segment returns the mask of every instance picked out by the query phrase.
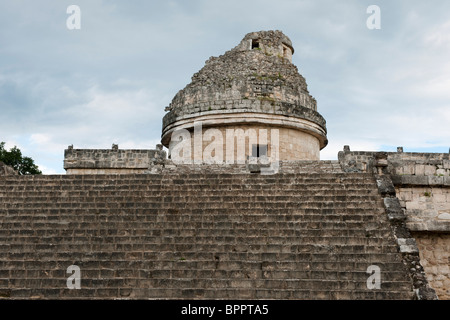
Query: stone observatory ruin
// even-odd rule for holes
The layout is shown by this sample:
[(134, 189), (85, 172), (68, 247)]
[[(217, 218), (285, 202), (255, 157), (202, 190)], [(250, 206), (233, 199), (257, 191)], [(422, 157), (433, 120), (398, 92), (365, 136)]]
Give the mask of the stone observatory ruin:
[(110, 149), (75, 149), (71, 144), (64, 152), (65, 175), (20, 176), (11, 168), (0, 164), (0, 298), (13, 299), (233, 299), (417, 299), (421, 300), (450, 299), (449, 253), (450, 249), (450, 153), (409, 153), (400, 146), (396, 152), (351, 151), (347, 145), (338, 154), (338, 160), (320, 160), (319, 151), (327, 145), (326, 121), (317, 111), (317, 102), (308, 92), (306, 82), (292, 63), (293, 44), (280, 30), (248, 33), (236, 47), (217, 58), (210, 58), (187, 86), (175, 95), (163, 119), (161, 143), (149, 150), (124, 150), (114, 143)]
[[(202, 69), (192, 77), (192, 82), (176, 94), (171, 103), (166, 109), (167, 113), (163, 119), (162, 144), (169, 148), (169, 156), (182, 148), (176, 148), (178, 140), (173, 138), (175, 132), (191, 132), (191, 150), (183, 150), (194, 159), (196, 155), (200, 162), (212, 154), (208, 147), (211, 135), (219, 136), (221, 141), (214, 148), (216, 161), (232, 163), (235, 159), (245, 160), (250, 156), (256, 157), (265, 156), (279, 160), (320, 160), (320, 150), (327, 145), (326, 126), (325, 120), (317, 111), (317, 102), (308, 92), (306, 81), (292, 62), (294, 50), (291, 40), (280, 31), (262, 31), (247, 34), (237, 46), (219, 57), (211, 57)], [(201, 123), (201, 131), (203, 138), (199, 147), (195, 146), (194, 130), (195, 123)]]

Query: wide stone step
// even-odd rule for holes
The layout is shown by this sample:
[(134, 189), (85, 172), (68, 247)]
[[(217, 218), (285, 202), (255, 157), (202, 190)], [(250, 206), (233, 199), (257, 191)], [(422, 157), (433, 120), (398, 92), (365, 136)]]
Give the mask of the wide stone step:
[(178, 299), (228, 299), (235, 300), (237, 296), (241, 299), (250, 299), (267, 300), (271, 299), (284, 300), (290, 299), (295, 300), (303, 299), (309, 300), (398, 300), (413, 299), (413, 294), (409, 292), (392, 290), (388, 291), (380, 291), (374, 290), (370, 291), (346, 290), (320, 290), (285, 289), (277, 290), (260, 288), (256, 289), (197, 289), (195, 288), (187, 289), (133, 288), (95, 289), (71, 290), (67, 289), (27, 289), (0, 289), (0, 295), (13, 299), (33, 298), (38, 299), (102, 299), (114, 297), (125, 299), (161, 299), (161, 297), (178, 297)]
[[(64, 220), (37, 221), (33, 223), (25, 222), (7, 222), (1, 224), (0, 237), (19, 236), (78, 236), (179, 236), (183, 235), (190, 236), (214, 235), (253, 236), (259, 235), (266, 236), (313, 237), (321, 236), (350, 237), (360, 237), (371, 238), (379, 236), (390, 236), (390, 229), (379, 225), (375, 222), (371, 222), (367, 219), (352, 221), (342, 221), (337, 219), (337, 222), (357, 224), (362, 226), (358, 229), (353, 226), (341, 226), (325, 225), (318, 219), (300, 223), (296, 226), (294, 222), (234, 222), (209, 219), (184, 221), (177, 219), (167, 219), (173, 225), (180, 221), (180, 227), (173, 226), (162, 227), (154, 226), (155, 222), (142, 221), (142, 226), (137, 226), (138, 222), (110, 222), (107, 228), (95, 228), (95, 222), (106, 222), (102, 219), (89, 219), (85, 222), (79, 223), (74, 223)], [(164, 223), (164, 219), (160, 219), (159, 224)]]
[(279, 208), (296, 209), (312, 209), (319, 210), (324, 208), (335, 209), (352, 209), (357, 208), (366, 209), (377, 208), (382, 202), (363, 198), (357, 201), (297, 201), (293, 200), (289, 201), (252, 200), (240, 201), (238, 199), (219, 202), (202, 201), (190, 201), (192, 202), (183, 201), (175, 202), (169, 199), (160, 199), (160, 201), (148, 202), (133, 201), (133, 199), (129, 199), (125, 202), (112, 201), (103, 201), (87, 200), (83, 202), (75, 201), (51, 201), (38, 203), (22, 202), (16, 198), (13, 202), (4, 202), (0, 210), (11, 209), (20, 209), (47, 208), (51, 209), (78, 208), (92, 208), (101, 207), (105, 208), (152, 209), (183, 209), (185, 205), (189, 205), (188, 208), (205, 209), (238, 208), (247, 207), (255, 209), (275, 209)]
[[(305, 253), (289, 254), (264, 252), (266, 253), (240, 253), (234, 254), (230, 253), (221, 256), (229, 258), (220, 260), (220, 255), (212, 253), (196, 253), (195, 257), (185, 258), (182, 253), (176, 254), (169, 252), (158, 253), (137, 251), (133, 252), (81, 252), (77, 251), (57, 252), (11, 252), (6, 255), (0, 261), (12, 267), (17, 262), (34, 261), (38, 260), (59, 262), (76, 261), (79, 263), (85, 261), (91, 261), (103, 264), (106, 262), (114, 262), (134, 260), (142, 260), (159, 261), (168, 267), (180, 262), (188, 262), (205, 263), (207, 267), (209, 262), (214, 264), (213, 269), (222, 269), (230, 265), (234, 268), (241, 264), (252, 261), (257, 262), (262, 262), (281, 261), (284, 263), (319, 262), (323, 264), (325, 269), (334, 270), (341, 270), (339, 263), (364, 262), (370, 264), (375, 264), (391, 262), (401, 262), (398, 253), (389, 252), (365, 253), (361, 252), (351, 253), (331, 252), (325, 249), (321, 251), (317, 250), (310, 253)], [(204, 266), (194, 267), (200, 269), (209, 268)]]
[(65, 180), (61, 180), (52, 182), (48, 181), (40, 181), (33, 183), (20, 181), (0, 183), (3, 191), (39, 191), (46, 188), (50, 191), (69, 190), (75, 191), (118, 190), (127, 190), (127, 186), (133, 185), (133, 189), (138, 191), (161, 190), (195, 189), (228, 190), (257, 190), (262, 188), (266, 188), (271, 185), (283, 185), (287, 190), (297, 188), (305, 189), (309, 187), (318, 189), (323, 188), (328, 188), (332, 190), (338, 190), (348, 188), (355, 191), (355, 186), (370, 186), (375, 184), (375, 181), (371, 179), (353, 179), (343, 180), (338, 178), (336, 179), (322, 179), (286, 181), (253, 181), (249, 180), (239, 181), (207, 180), (203, 181), (198, 179), (194, 180), (170, 180), (158, 182), (156, 181), (121, 181), (117, 183), (108, 180), (100, 181), (81, 181), (75, 184)]
[(240, 215), (274, 214), (283, 215), (283, 210), (289, 210), (284, 212), (284, 216), (288, 213), (296, 214), (321, 212), (323, 215), (332, 214), (338, 211), (342, 215), (351, 215), (346, 210), (356, 213), (355, 211), (360, 210), (365, 214), (384, 213), (384, 208), (380, 207), (382, 201), (373, 203), (367, 202), (363, 203), (353, 202), (264, 202), (226, 202), (194, 203), (182, 202), (176, 203), (168, 201), (167, 202), (151, 203), (123, 202), (88, 202), (84, 203), (74, 202), (56, 202), (48, 205), (33, 203), (4, 203), (2, 208), (0, 208), (0, 219), (8, 215), (18, 214), (19, 212), (30, 213), (34, 210), (44, 211), (56, 215), (59, 210), (62, 214), (69, 213), (63, 210), (77, 210), (86, 214), (91, 213), (86, 210), (106, 209), (105, 213), (118, 214), (127, 210), (129, 214), (144, 214), (148, 215), (157, 214), (181, 215), (198, 214), (201, 210), (205, 215), (212, 214), (220, 214), (224, 215), (226, 211), (230, 217), (234, 214), (227, 210), (233, 209), (237, 210), (244, 208), (250, 210), (247, 214), (247, 210), (238, 212)]
[[(88, 235), (84, 232), (78, 232), (76, 231), (68, 235), (62, 232), (53, 238), (55, 243), (98, 243), (98, 238), (103, 238), (107, 241), (115, 243), (129, 243), (133, 241), (145, 241), (151, 243), (182, 243), (209, 244), (216, 240), (222, 243), (235, 243), (242, 241), (246, 244), (263, 244), (269, 241), (274, 244), (289, 243), (293, 245), (303, 244), (301, 245), (314, 244), (353, 245), (378, 245), (392, 242), (374, 237), (337, 236), (303, 235), (294, 236), (290, 235), (280, 236), (273, 232), (273, 241), (271, 233), (265, 231), (244, 236), (233, 237), (233, 233), (208, 233), (196, 235), (194, 234), (184, 234), (176, 235), (167, 233), (160, 235), (152, 235), (151, 231), (141, 235), (113, 235), (109, 234), (104, 236), (100, 234), (96, 235)], [(25, 244), (34, 241), (39, 241), (39, 243), (45, 243), (43, 238), (35, 240), (32, 235), (30, 236), (20, 232), (20, 234), (10, 234), (11, 240), (9, 244), (19, 243), (26, 240)], [(37, 237), (50, 237), (42, 235)], [(2, 236), (2, 240), (6, 238)]]
[[(390, 230), (387, 226), (381, 222), (360, 221), (360, 217), (369, 219), (378, 217), (375, 215), (362, 215), (354, 216), (358, 221), (345, 221), (344, 219), (353, 217), (349, 215), (336, 215), (318, 214), (298, 215), (288, 218), (283, 215), (278, 215), (265, 216), (260, 214), (243, 216), (238, 214), (222, 215), (210, 215), (201, 216), (196, 214), (186, 215), (145, 215), (126, 217), (110, 215), (109, 216), (92, 214), (76, 216), (74, 212), (74, 216), (61, 216), (40, 214), (24, 216), (11, 215), (3, 219), (0, 223), (3, 229), (31, 228), (36, 229), (48, 228), (77, 229), (110, 229), (114, 228), (125, 229), (129, 228), (142, 229), (160, 229), (169, 230), (176, 229), (180, 230), (191, 229), (248, 229), (262, 227), (279, 230), (284, 229), (290, 230), (319, 229), (351, 230), (366, 229)], [(97, 223), (102, 221), (107, 222), (107, 226), (98, 227)], [(337, 217), (343, 219), (332, 219)]]
[[(133, 224), (127, 223), (123, 225), (118, 223), (111, 223), (109, 228), (96, 228), (93, 225), (84, 227), (80, 224), (74, 223), (66, 224), (61, 228), (61, 224), (45, 223), (35, 223), (31, 225), (19, 223), (10, 224), (6, 223), (2, 224), (2, 231), (0, 234), (1, 239), (5, 240), (9, 237), (14, 237), (33, 236), (35, 231), (42, 237), (42, 241), (61, 241), (70, 239), (76, 234), (82, 233), (82, 236), (87, 237), (103, 236), (112, 237), (129, 236), (133, 237), (146, 236), (199, 236), (222, 235), (235, 235), (239, 237), (269, 236), (271, 235), (279, 237), (285, 236), (306, 238), (313, 237), (341, 237), (362, 238), (375, 240), (376, 239), (389, 238), (391, 234), (389, 229), (384, 227), (368, 227), (363, 225), (360, 229), (344, 227), (338, 228), (334, 226), (330, 227), (323, 227), (318, 223), (317, 225), (304, 223), (298, 227), (280, 223), (271, 225), (266, 223), (253, 223), (245, 227), (239, 224), (239, 227), (234, 223), (219, 223), (183, 223), (183, 225), (176, 229), (168, 227), (160, 227), (150, 226), (154, 223), (142, 223), (143, 225), (134, 227)], [(147, 228), (144, 224), (148, 224)], [(69, 233), (72, 229), (73, 233)]]
[[(82, 279), (111, 279), (115, 278), (162, 279), (180, 278), (189, 279), (248, 279), (288, 279), (321, 280), (366, 281), (370, 274), (364, 271), (357, 270), (353, 272), (328, 270), (324, 271), (310, 270), (251, 270), (244, 270), (240, 269), (232, 270), (188, 270), (184, 269), (162, 270), (111, 269), (82, 269)], [(65, 270), (39, 270), (31, 269), (27, 270), (13, 269), (8, 270), (0, 270), (0, 278), (4, 281), (8, 279), (64, 279), (64, 284), (67, 279), (67, 275)], [(388, 277), (387, 281), (404, 281), (409, 282), (409, 278), (404, 272), (390, 271), (389, 274), (382, 274), (382, 278)]]
[(2, 185), (2, 194), (5, 192), (42, 192), (46, 190), (50, 192), (67, 191), (65, 192), (86, 191), (130, 191), (129, 186), (133, 185), (133, 190), (137, 192), (146, 191), (170, 191), (174, 192), (181, 191), (190, 191), (194, 190), (199, 191), (250, 191), (267, 190), (270, 186), (277, 185), (282, 185), (284, 190), (289, 191), (300, 190), (304, 191), (311, 190), (315, 191), (328, 190), (344, 190), (357, 191), (374, 185), (375, 181), (351, 180), (346, 182), (324, 181), (298, 181), (294, 183), (282, 182), (283, 181), (263, 182), (247, 181), (228, 183), (217, 181), (200, 182), (198, 181), (185, 181), (174, 184), (169, 182), (159, 185), (149, 181), (142, 184), (134, 184), (133, 180), (128, 183), (124, 182), (118, 185), (114, 184), (98, 183), (100, 184), (90, 183), (87, 181), (78, 185), (67, 185), (65, 181), (61, 181), (57, 184), (52, 184), (43, 182), (33, 185), (25, 185), (18, 183), (17, 185), (11, 184)]
[(324, 208), (333, 209), (352, 209), (356, 208), (365, 209), (377, 208), (380, 203), (378, 200), (371, 200), (366, 198), (362, 198), (358, 200), (345, 200), (317, 201), (305, 199), (300, 201), (295, 199), (280, 201), (282, 200), (263, 200), (259, 199), (249, 200), (239, 200), (241, 199), (218, 201), (210, 201), (206, 199), (204, 201), (196, 200), (177, 200), (166, 198), (160, 198), (160, 201), (146, 201), (142, 199), (138, 202), (131, 199), (122, 202), (115, 199), (106, 200), (79, 202), (83, 199), (69, 201), (65, 200), (53, 200), (37, 202), (26, 201), (22, 202), (16, 198), (12, 201), (3, 203), (0, 210), (13, 209), (34, 209), (45, 208), (49, 209), (80, 208), (94, 208), (101, 207), (105, 208), (144, 209), (183, 209), (186, 204), (188, 208), (203, 209), (210, 209), (233, 208), (247, 207), (255, 209), (275, 209), (279, 208), (294, 209), (312, 209), (319, 210)]
[(142, 196), (151, 198), (158, 196), (194, 197), (191, 192), (196, 192), (199, 196), (206, 197), (211, 196), (218, 197), (254, 197), (258, 196), (263, 197), (280, 197), (284, 196), (305, 198), (306, 197), (321, 197), (332, 198), (336, 196), (345, 196), (349, 197), (358, 196), (377, 196), (377, 191), (371, 188), (374, 186), (361, 185), (354, 185), (348, 188), (342, 187), (333, 188), (325, 185), (321, 186), (308, 186), (293, 186), (289, 188), (275, 190), (271, 190), (270, 186), (260, 186), (259, 188), (245, 189), (240, 189), (228, 187), (224, 188), (198, 188), (192, 187), (164, 189), (144, 189), (140, 190), (136, 188), (134, 191), (127, 190), (123, 190), (119, 188), (104, 188), (90, 189), (82, 187), (71, 190), (58, 189), (51, 192), (45, 189), (21, 190), (1, 190), (0, 195), (1, 199), (10, 199), (16, 197), (33, 197), (60, 198), (69, 197), (73, 198), (82, 197), (108, 197), (117, 196), (118, 198), (125, 197), (132, 197), (137, 198)]
[(271, 175), (266, 175), (242, 173), (236, 174), (216, 173), (200, 172), (198, 173), (191, 173), (145, 174), (106, 174), (96, 175), (92, 174), (78, 175), (56, 175), (22, 176), (1, 176), (0, 181), (8, 182), (23, 181), (30, 182), (28, 181), (41, 182), (42, 181), (55, 183), (62, 180), (70, 181), (76, 183), (86, 181), (108, 181), (118, 183), (125, 181), (149, 181), (160, 182), (179, 179), (182, 180), (198, 180), (196, 181), (206, 180), (242, 181), (243, 180), (263, 181), (286, 180), (290, 181), (303, 180), (331, 179), (352, 180), (358, 179), (361, 180), (368, 180), (373, 178), (371, 174), (365, 173), (335, 173), (331, 172), (325, 173), (312, 172), (292, 173), (279, 173)]
[[(209, 215), (196, 219), (189, 215), (183, 215), (174, 220), (163, 221), (157, 217), (152, 221), (143, 221), (146, 216), (142, 217), (131, 217), (111, 216), (105, 217), (92, 214), (93, 215), (80, 215), (54, 216), (55, 218), (46, 215), (12, 216), (3, 219), (0, 225), (2, 229), (51, 229), (55, 228), (72, 229), (93, 229), (104, 232), (113, 228), (140, 230), (144, 229), (149, 230), (169, 230), (177, 229), (181, 231), (187, 231), (201, 229), (213, 230), (232, 229), (252, 229), (269, 228), (277, 230), (328, 230), (331, 232), (341, 232), (351, 231), (361, 235), (365, 234), (365, 230), (390, 230), (388, 226), (381, 221), (377, 222), (329, 221), (326, 219), (317, 219), (313, 221), (306, 220), (301, 216), (297, 216), (297, 219), (287, 221), (280, 219), (276, 216), (272, 217), (265, 217), (260, 215), (241, 217), (236, 215), (232, 216), (225, 220), (216, 220), (214, 215)], [(102, 220), (108, 222), (108, 226), (98, 226), (98, 222)], [(313, 216), (317, 218), (321, 217)]]
[[(256, 289), (260, 288), (277, 290), (279, 289), (325, 290), (368, 290), (366, 280), (355, 281), (349, 280), (326, 280), (304, 279), (223, 279), (217, 278), (211, 279), (197, 278), (193, 279), (179, 278), (152, 278), (150, 279), (132, 278), (96, 279), (82, 278), (82, 286), (88, 288), (107, 288), (111, 289), (130, 288), (168, 288), (179, 289), (184, 288), (189, 289), (193, 288), (202, 289), (226, 289), (239, 288)], [(16, 288), (52, 288), (63, 287), (67, 281), (67, 277), (62, 278), (38, 279), (28, 279), (12, 278), (5, 280), (0, 280), (0, 286), (5, 287), (10, 286)], [(383, 281), (381, 285), (381, 290), (409, 290), (411, 287), (410, 283), (405, 281)]]
[(152, 197), (165, 195), (169, 196), (192, 197), (191, 192), (197, 192), (201, 197), (214, 196), (237, 197), (244, 196), (262, 196), (266, 197), (277, 196), (285, 196), (308, 197), (320, 196), (324, 197), (345, 196), (376, 196), (378, 192), (368, 185), (353, 185), (349, 188), (337, 186), (335, 188), (325, 185), (313, 185), (293, 186), (284, 189), (272, 190), (267, 186), (253, 186), (253, 188), (240, 189), (231, 187), (213, 188), (197, 188), (193, 186), (188, 187), (164, 189), (160, 188), (145, 188), (140, 189), (136, 188), (133, 192), (129, 190), (116, 187), (106, 188), (94, 188), (82, 187), (75, 189), (68, 189), (60, 188), (50, 192), (44, 188), (40, 189), (22, 190), (2, 190), (0, 193), (0, 198), (4, 199), (16, 197), (49, 197), (53, 198), (64, 197), (86, 197), (107, 196), (127, 197), (131, 196), (136, 198), (142, 196)]
[[(111, 235), (116, 234), (123, 234), (123, 230), (129, 234), (148, 234), (153, 233), (178, 235), (187, 233), (200, 235), (205, 233), (209, 234), (215, 232), (233, 234), (239, 235), (240, 232), (245, 231), (253, 234), (257, 234), (263, 232), (267, 234), (286, 235), (309, 235), (356, 236), (385, 236), (390, 229), (380, 224), (366, 222), (352, 222), (336, 221), (336, 224), (320, 222), (318, 218), (316, 221), (300, 220), (295, 222), (289, 221), (256, 221), (242, 219), (245, 221), (221, 220), (216, 220), (212, 217), (211, 218), (193, 220), (189, 219), (169, 219), (165, 221), (159, 218), (157, 222), (139, 221), (115, 221), (109, 222), (106, 228), (99, 228), (95, 226), (100, 220), (96, 219), (77, 222), (65, 220), (53, 220), (41, 219), (22, 221), (7, 221), (0, 224), (3, 230), (16, 231), (29, 230), (37, 230), (58, 229), (65, 230), (69, 229), (76, 230), (83, 230), (91, 232), (90, 230), (97, 230), (102, 233)], [(166, 221), (168, 225), (163, 225)], [(359, 229), (356, 225), (360, 224)], [(366, 233), (371, 230), (370, 234)]]
[[(2, 179), (9, 181), (19, 180), (17, 179), (40, 181), (51, 181), (63, 179), (74, 180), (103, 180), (107, 179), (118, 180), (123, 180), (127, 179), (134, 180), (162, 180), (168, 177), (193, 178), (199, 178), (203, 177), (214, 178), (247, 179), (262, 179), (285, 178), (310, 177), (341, 177), (345, 178), (360, 177), (370, 177), (371, 175), (367, 173), (349, 172), (328, 172), (324, 173), (320, 172), (303, 172), (299, 173), (287, 172), (285, 173), (281, 172), (271, 175), (250, 174), (247, 172), (238, 173), (214, 172), (209, 172), (206, 170), (200, 171), (198, 170), (194, 172), (169, 172), (153, 174), (122, 174), (119, 176), (115, 174), (89, 175), (91, 174), (81, 175), (38, 175), (26, 177), (20, 176), (2, 176)], [(206, 169), (210, 166), (203, 166)]]
[[(250, 241), (245, 250), (236, 243), (226, 243), (222, 245), (215, 245), (211, 243), (198, 241), (194, 244), (178, 243), (169, 242), (173, 239), (167, 239), (165, 243), (150, 243), (133, 245), (131, 241), (118, 241), (114, 244), (106, 245), (102, 244), (98, 241), (70, 242), (59, 244), (38, 243), (22, 245), (16, 238), (14, 243), (2, 246), (0, 260), (13, 258), (17, 260), (21, 258), (20, 254), (23, 253), (30, 257), (32, 253), (48, 256), (48, 254), (66, 256), (78, 253), (82, 250), (86, 250), (86, 257), (93, 253), (103, 253), (107, 255), (115, 256), (119, 257), (132, 255), (132, 253), (149, 256), (157, 253), (161, 253), (157, 256), (170, 255), (182, 258), (188, 258), (192, 256), (206, 256), (212, 259), (218, 257), (226, 255), (227, 252), (229, 257), (236, 254), (243, 259), (247, 259), (250, 255), (266, 253), (275, 254), (316, 254), (320, 253), (333, 254), (360, 254), (397, 253), (399, 249), (392, 243), (383, 243), (359, 241), (344, 240), (340, 242), (331, 242), (324, 241), (311, 244), (290, 244), (285, 240), (278, 243), (275, 241), (269, 245), (264, 245), (262, 241)], [(225, 251), (228, 248), (234, 251), (229, 252)], [(288, 259), (288, 255), (282, 257)], [(207, 250), (202, 252), (200, 249)]]
[[(312, 183), (302, 183), (283, 186), (282, 182), (268, 184), (264, 183), (245, 186), (237, 184), (222, 184), (218, 183), (209, 185), (185, 182), (185, 185), (170, 185), (160, 186), (150, 183), (146, 185), (139, 186), (135, 186), (131, 192), (125, 184), (116, 186), (94, 185), (85, 184), (79, 186), (69, 187), (62, 182), (61, 185), (51, 186), (45, 184), (26, 187), (20, 186), (15, 187), (11, 185), (1, 186), (1, 190), (0, 194), (2, 197), (12, 193), (19, 195), (26, 196), (32, 194), (52, 194), (56, 195), (61, 194), (80, 193), (81, 195), (111, 192), (119, 192), (123, 194), (129, 193), (141, 193), (145, 192), (150, 193), (174, 193), (185, 194), (189, 191), (218, 193), (223, 192), (231, 194), (236, 192), (259, 193), (271, 191), (270, 186), (277, 185), (282, 185), (284, 189), (272, 190), (281, 193), (295, 193), (296, 191), (317, 193), (326, 191), (333, 192), (340, 192), (344, 191), (351, 192), (360, 192), (365, 189), (373, 187), (373, 183), (350, 182), (347, 184), (340, 184), (329, 182), (310, 184)], [(372, 189), (371, 191), (366, 190), (365, 192), (371, 192), (376, 191)]]
[[(35, 255), (41, 258), (47, 257), (68, 256), (78, 257), (82, 256), (89, 257), (109, 257), (112, 259), (124, 259), (131, 256), (143, 256), (147, 259), (152, 259), (175, 260), (179, 259), (190, 260), (208, 259), (215, 260), (277, 260), (292, 261), (308, 259), (310, 253), (339, 254), (352, 255), (390, 253), (398, 253), (397, 247), (393, 245), (359, 244), (330, 244), (325, 242), (322, 244), (296, 245), (266, 245), (251, 245), (241, 251), (237, 251), (238, 247), (233, 248), (235, 251), (225, 251), (225, 248), (217, 245), (213, 245), (209, 248), (205, 245), (181, 245), (163, 248), (157, 244), (148, 244), (144, 250), (141, 248), (131, 248), (127, 251), (123, 250), (119, 251), (117, 248), (105, 246), (90, 246), (85, 243), (67, 245), (61, 244), (10, 245), (8, 249), (5, 245), (0, 252), (0, 260), (6, 259), (13, 260), (29, 259)], [(207, 250), (202, 252), (200, 248)], [(80, 250), (85, 249), (84, 254)]]
[[(378, 215), (355, 215), (325, 214), (318, 212), (315, 214), (307, 214), (291, 216), (287, 215), (264, 215), (263, 211), (256, 215), (241, 215), (232, 213), (229, 215), (218, 215), (208, 214), (204, 216), (193, 214), (189, 216), (165, 215), (143, 215), (128, 217), (122, 217), (125, 213), (121, 211), (120, 216), (95, 214), (82, 216), (78, 215), (78, 221), (85, 222), (110, 222), (112, 226), (116, 223), (126, 223), (130, 221), (151, 223), (158, 222), (185, 223), (197, 226), (200, 223), (208, 223), (212, 222), (217, 223), (259, 223), (274, 224), (273, 227), (287, 223), (296, 223), (301, 222), (306, 223), (308, 229), (321, 229), (323, 221), (341, 223), (358, 223), (366, 229), (374, 228), (380, 221), (386, 221), (387, 217), (381, 217)], [(17, 214), (10, 214), (6, 222), (16, 223), (35, 221), (35, 223), (51, 223), (49, 226), (53, 224), (53, 228), (60, 224), (61, 229), (67, 229), (69, 224), (73, 221), (73, 217), (69, 217), (52, 215), (44, 216), (44, 214), (40, 215), (21, 216)], [(0, 229), (0, 235), (6, 230)], [(75, 209), (72, 214), (77, 217)]]
[(0, 270), (20, 269), (29, 271), (34, 270), (38, 272), (57, 270), (65, 272), (68, 266), (76, 264), (82, 269), (96, 269), (100, 270), (104, 269), (117, 270), (126, 269), (145, 270), (149, 271), (154, 270), (225, 270), (253, 270), (272, 271), (276, 270), (287, 271), (313, 270), (320, 271), (336, 271), (345, 272), (366, 271), (369, 265), (375, 264), (381, 268), (382, 272), (404, 271), (405, 267), (398, 255), (389, 254), (382, 258), (383, 254), (376, 255), (372, 254), (366, 257), (370, 262), (363, 259), (359, 259), (355, 261), (348, 260), (348, 257), (344, 255), (340, 256), (323, 254), (307, 261), (227, 261), (205, 260), (190, 260), (152, 261), (145, 259), (109, 260), (111, 259), (97, 260), (83, 256), (78, 259), (74, 259), (70, 253), (66, 253), (66, 259), (62, 259), (62, 255), (58, 261), (54, 260), (45, 261), (37, 259), (10, 261), (0, 260)]
[[(43, 228), (47, 227), (80, 228), (88, 228), (100, 221), (108, 222), (107, 230), (113, 227), (126, 228), (132, 228), (171, 229), (185, 229), (196, 228), (215, 229), (225, 228), (229, 229), (234, 228), (268, 227), (282, 229), (358, 229), (362, 228), (387, 230), (388, 228), (380, 221), (376, 222), (354, 221), (345, 221), (342, 219), (332, 219), (337, 217), (344, 218), (351, 218), (351, 215), (326, 214), (312, 214), (296, 215), (287, 219), (284, 215), (275, 215), (265, 216), (261, 214), (252, 214), (243, 216), (238, 214), (220, 215), (207, 214), (203, 216), (195, 214), (172, 214), (171, 216), (153, 215), (144, 215), (123, 217), (123, 213), (119, 215), (107, 215), (101, 214), (77, 215), (74, 211), (74, 216), (64, 215), (66, 216), (47, 215), (43, 213), (25, 216), (9, 215), (3, 219), (0, 223), (5, 229), (18, 227)], [(378, 216), (373, 214), (362, 215), (360, 214), (354, 218), (363, 217), (372, 218)]]
[[(213, 200), (223, 201), (223, 198), (227, 198), (231, 197), (238, 198), (242, 198), (267, 197), (276, 199), (280, 197), (292, 197), (295, 199), (339, 200), (366, 197), (373, 200), (378, 196), (378, 191), (373, 189), (360, 189), (356, 190), (334, 189), (335, 190), (322, 188), (314, 190), (310, 189), (306, 191), (299, 188), (291, 188), (293, 189), (275, 190), (258, 189), (250, 190), (227, 189), (221, 190), (209, 190), (203, 191), (195, 189), (195, 193), (200, 197), (204, 198), (209, 197)], [(17, 191), (11, 191), (7, 193), (0, 193), (0, 197), (1, 201), (10, 201), (16, 198), (28, 198), (37, 202), (50, 199), (74, 199), (98, 197), (106, 198), (112, 198), (116, 201), (123, 201), (131, 197), (138, 201), (143, 197), (148, 201), (154, 198), (169, 197), (188, 199), (195, 198), (192, 194), (183, 190), (173, 191), (175, 190), (138, 190), (131, 192), (128, 190), (117, 190), (99, 190), (91, 191), (87, 190), (83, 191), (74, 190), (70, 191), (59, 191), (49, 192), (45, 190)]]
[(86, 190), (90, 191), (101, 190), (127, 190), (127, 186), (133, 185), (133, 189), (138, 191), (153, 190), (161, 190), (196, 189), (201, 190), (205, 189), (216, 190), (257, 190), (272, 185), (283, 185), (287, 190), (296, 188), (305, 189), (308, 187), (316, 189), (327, 188), (333, 190), (338, 190), (348, 188), (355, 191), (355, 186), (367, 186), (374, 185), (375, 181), (367, 179), (353, 179), (343, 180), (339, 179), (324, 179), (285, 181), (254, 181), (248, 180), (240, 181), (200, 180), (171, 180), (158, 182), (154, 181), (120, 181), (120, 183), (116, 183), (107, 180), (103, 181), (83, 181), (76, 184), (71, 184), (64, 180), (52, 182), (41, 181), (33, 183), (21, 183), (21, 181), (0, 184), (3, 191), (40, 191), (47, 187), (49, 191), (56, 191), (60, 190), (69, 191), (71, 190), (76, 191)]

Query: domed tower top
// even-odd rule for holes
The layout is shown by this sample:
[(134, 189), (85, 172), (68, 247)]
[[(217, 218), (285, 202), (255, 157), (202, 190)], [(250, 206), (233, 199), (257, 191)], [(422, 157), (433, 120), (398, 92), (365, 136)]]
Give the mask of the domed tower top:
[(280, 31), (264, 31), (248, 33), (237, 47), (232, 50), (239, 50), (243, 51), (256, 49), (268, 54), (275, 55), (279, 57), (283, 57), (289, 60), (289, 62), (292, 62), (292, 57), (294, 50), (291, 40), (285, 35)]
[(300, 151), (296, 153), (294, 149), (286, 158), (294, 160), (301, 159), (318, 159), (319, 151), (327, 145), (326, 130), (326, 123), (323, 117), (318, 113), (316, 100), (309, 94), (305, 79), (300, 75), (296, 66), (292, 64), (292, 56), (294, 49), (291, 40), (279, 30), (275, 31), (264, 31), (248, 33), (238, 45), (221, 56), (208, 59), (202, 69), (192, 77), (192, 82), (176, 94), (171, 103), (166, 109), (167, 113), (163, 119), (162, 145), (169, 146), (171, 138), (171, 133), (178, 129), (192, 129), (194, 121), (202, 121), (203, 128), (223, 126), (254, 125), (269, 127), (289, 128), (313, 136), (317, 141), (317, 150), (313, 152), (315, 156), (306, 156)]

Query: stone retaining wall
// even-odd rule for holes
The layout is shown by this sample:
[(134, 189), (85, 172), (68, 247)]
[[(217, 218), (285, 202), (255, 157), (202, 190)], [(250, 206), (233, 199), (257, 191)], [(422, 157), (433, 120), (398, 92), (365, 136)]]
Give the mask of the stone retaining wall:
[(417, 242), (419, 249), (420, 258), (422, 266), (424, 267), (427, 279), (431, 287), (434, 288), (440, 300), (450, 300), (450, 271), (449, 267), (450, 263), (450, 234), (446, 233), (440, 233), (432, 232), (434, 233), (414, 232), (413, 235)]
[(406, 210), (408, 218), (407, 223), (410, 230), (415, 231), (450, 231), (450, 187), (432, 186), (397, 186), (396, 189), (397, 197), (399, 198), (401, 206)]

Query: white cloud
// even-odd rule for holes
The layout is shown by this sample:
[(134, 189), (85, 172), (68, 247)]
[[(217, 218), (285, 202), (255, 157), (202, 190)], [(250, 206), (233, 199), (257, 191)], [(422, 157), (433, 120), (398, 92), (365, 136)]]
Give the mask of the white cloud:
[(30, 135), (30, 145), (34, 146), (34, 148), (39, 150), (42, 152), (56, 154), (64, 150), (65, 145), (61, 143), (56, 142), (55, 136), (51, 134), (45, 133), (35, 133)]
[(450, 48), (450, 21), (441, 24), (433, 28), (427, 32), (424, 36), (424, 41), (425, 45), (432, 46), (436, 48), (434, 49), (442, 49), (446, 47)]
[(423, 98), (428, 98), (430, 102), (438, 99), (443, 99), (447, 100), (450, 106), (450, 65), (444, 65), (441, 70), (448, 70), (448, 73), (445, 71), (431, 78), (426, 78), (422, 80), (422, 82), (414, 84), (414, 85), (411, 89), (411, 93), (412, 93)]

